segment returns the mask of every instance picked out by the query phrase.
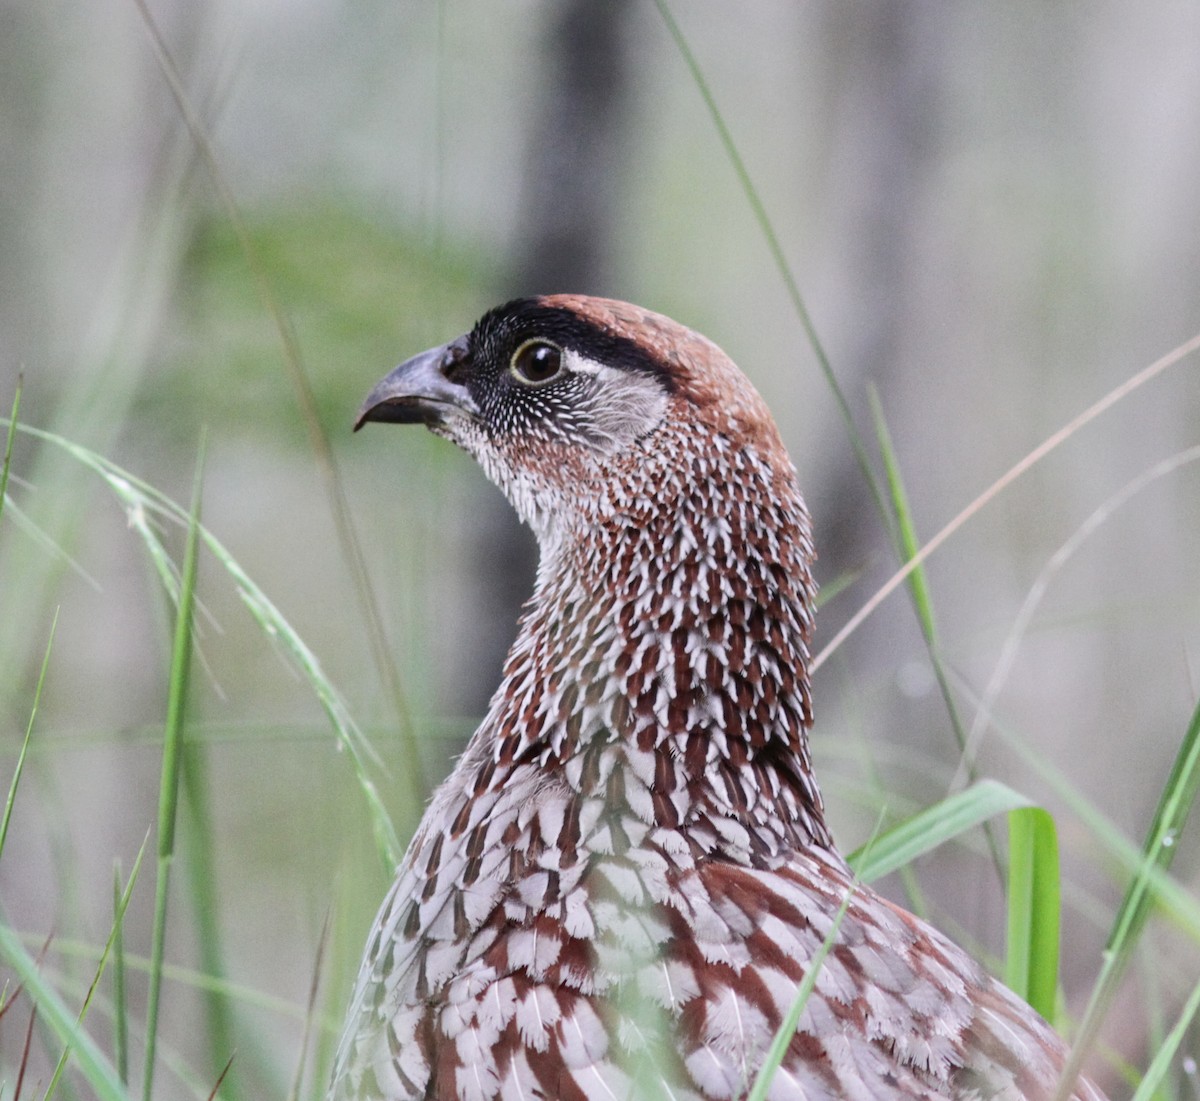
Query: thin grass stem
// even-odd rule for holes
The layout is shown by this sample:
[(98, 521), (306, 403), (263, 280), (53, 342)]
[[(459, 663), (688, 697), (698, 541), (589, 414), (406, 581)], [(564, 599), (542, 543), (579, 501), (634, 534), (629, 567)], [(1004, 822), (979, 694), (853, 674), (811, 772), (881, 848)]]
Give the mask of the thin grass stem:
[[(116, 894), (114, 920), (108, 939), (102, 952), (94, 975), (85, 997), (76, 1022), (77, 1030), (81, 1030), (104, 973), (109, 958), (120, 937), (125, 914), (138, 875), (149, 838), (148, 833), (138, 853), (130, 877), (122, 891), (119, 882), (114, 884)], [(67, 1044), (61, 1054), (42, 1101), (50, 1101), (60, 1081), (72, 1049)]]
[[(213, 991), (231, 999), (236, 999), (244, 1005), (276, 1016), (283, 1020), (303, 1022), (305, 1009), (287, 999), (227, 980), (208, 975), (196, 969), (163, 962), (162, 973), (164, 981), (183, 985), (196, 990)], [(98, 960), (104, 952), (103, 946), (72, 939), (55, 938), (54, 947), (58, 955), (75, 959)], [(125, 951), (126, 973), (134, 971), (148, 975), (151, 964), (150, 958)], [(320, 1028), (333, 1033), (341, 1023), (340, 1019), (321, 1017)], [(16, 933), (17, 938), (22, 944), (40, 943), (32, 934)]]
[(1171, 1031), (1155, 1049), (1155, 1054), (1130, 1101), (1151, 1101), (1159, 1087), (1166, 1077), (1193, 1021), (1200, 1010), (1200, 982), (1193, 989)]
[(399, 725), (399, 735), (406, 748), (405, 776), (413, 806), (421, 806), (427, 793), (421, 756), (412, 727), (405, 694), (382, 619), (359, 536), (351, 514), (334, 453), (321, 420), (297, 339), (272, 283), (265, 264), (252, 239), (231, 186), (205, 128), (184, 87), (178, 67), (145, 1), (134, 0), (149, 34), (157, 61), (186, 125), (212, 179), (263, 302), (279, 335), (285, 368), (300, 409), (329, 504), (342, 553), (352, 575), (356, 597), (367, 628), (373, 659), (392, 703)]
[(810, 665), (810, 672), (815, 673), (828, 658), (866, 619), (884, 600), (970, 519), (1004, 490), (1086, 425), (1138, 389), (1200, 348), (1200, 332), (1111, 390), (1031, 451), (975, 498), (939, 531), (854, 614), (814, 658)]
[[(339, 745), (347, 752), (368, 808), (382, 867), (390, 875), (401, 855), (400, 843), (377, 788), (368, 771), (368, 763), (379, 765), (379, 759), (355, 722), (341, 696), (321, 668), (318, 659), (262, 589), (252, 579), (218, 539), (201, 524), (200, 538), (233, 582), (241, 600), (269, 640), (280, 643), (318, 699), (337, 736)], [(151, 521), (155, 518), (186, 526), (189, 513), (152, 486), (102, 456), (59, 435), (21, 424), (18, 430), (59, 447), (103, 479), (125, 509), (128, 525), (140, 536), (170, 596), (178, 603), (179, 584), (170, 557)]]
[(292, 1087), (288, 1095), (289, 1101), (300, 1101), (300, 1093), (314, 1029), (317, 1021), (317, 1001), (325, 956), (328, 945), (331, 925), (331, 914), (327, 911), (321, 928), (305, 1014), (301, 1045)]
[(655, 0), (655, 4), (686, 65), (712, 119), (722, 145), (771, 254), (805, 334), (837, 405), (853, 450), (882, 520), (890, 531), (891, 519), (882, 490), (872, 468), (865, 444), (855, 422), (848, 402), (817, 332), (778, 236), (696, 57), (665, 0)]
[(14, 931), (6, 924), (0, 921), (0, 956), (15, 973), (37, 1008), (40, 1020), (49, 1027), (53, 1035), (70, 1050), (75, 1062), (98, 1101), (129, 1101), (129, 1096), (112, 1065), (87, 1032), (80, 1028), (76, 1016), (69, 1011), (57, 990), (42, 974), (39, 960), (30, 954)]
[(52, 621), (37, 682), (35, 688), (34, 697), (26, 730), (17, 759), (7, 795), (2, 819), (0, 819), (0, 856), (2, 856), (15, 802), (16, 794), (22, 775), (30, 744), (47, 672), (60, 609), (56, 608)]
[[(898, 460), (877, 391), (871, 386), (869, 396), (877, 440), (884, 466), (889, 497), (895, 520), (892, 526), (895, 552), (901, 563), (913, 560), (919, 552), (920, 544)], [(961, 758), (965, 756), (968, 739), (941, 655), (928, 577), (923, 564), (912, 569), (907, 579), (914, 610)], [(1005, 864), (990, 823), (984, 823), (983, 831), (993, 865), (1002, 885), (1005, 877)], [(973, 765), (968, 765), (968, 780), (977, 779)]]
[(7, 426), (5, 449), (2, 466), (0, 466), (0, 519), (2, 519), (6, 498), (16, 427), (18, 420), (21, 393), (23, 382), (23, 376), (19, 375)]
[(745, 1101), (766, 1101), (774, 1077), (779, 1072), (789, 1046), (797, 1031), (805, 1006), (814, 989), (822, 967), (837, 938), (840, 928), (856, 891), (856, 883), (852, 883), (847, 890), (840, 906), (834, 917), (831, 929), (807, 964), (807, 968), (788, 1013), (776, 1032), (762, 1065), (747, 1096)]
[(1193, 462), (1200, 461), (1200, 446), (1196, 446), (1156, 463), (1126, 484), (1096, 508), (1063, 544), (1051, 555), (1031, 586), (1001, 646), (997, 660), (983, 693), (969, 732), (966, 750), (951, 788), (958, 787), (972, 767), (987, 728), (987, 716), (992, 712), (1014, 666), (1022, 642), (1036, 613), (1054, 578), (1090, 537), (1097, 532), (1112, 515), (1153, 482)]

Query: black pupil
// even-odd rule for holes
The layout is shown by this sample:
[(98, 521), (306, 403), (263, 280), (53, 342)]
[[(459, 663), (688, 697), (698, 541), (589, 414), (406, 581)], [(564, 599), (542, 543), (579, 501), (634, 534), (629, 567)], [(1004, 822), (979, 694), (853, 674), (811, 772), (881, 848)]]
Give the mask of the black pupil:
[(561, 351), (553, 345), (544, 343), (534, 343), (527, 346), (519, 352), (516, 366), (519, 374), (530, 381), (537, 382), (548, 380), (559, 372), (561, 361)]

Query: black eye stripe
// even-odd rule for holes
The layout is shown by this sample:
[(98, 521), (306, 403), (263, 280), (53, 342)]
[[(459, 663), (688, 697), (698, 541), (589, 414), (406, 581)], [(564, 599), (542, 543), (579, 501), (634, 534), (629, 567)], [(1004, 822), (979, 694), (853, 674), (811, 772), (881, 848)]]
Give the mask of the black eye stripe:
[(566, 308), (543, 305), (539, 299), (517, 299), (490, 311), (481, 318), (468, 338), (473, 356), (477, 363), (489, 362), (507, 366), (512, 356), (526, 341), (542, 340), (618, 370), (655, 376), (667, 390), (673, 389), (673, 381), (668, 370), (646, 348), (627, 338), (613, 334)]
[[(494, 436), (527, 430), (542, 435), (586, 437), (604, 396), (623, 374), (644, 380), (652, 378), (666, 395), (676, 390), (670, 367), (657, 358), (649, 347), (606, 329), (565, 307), (547, 305), (540, 299), (521, 299), (496, 308), (484, 315), (463, 339), (465, 358), (456, 375), (482, 410), (482, 425)], [(574, 356), (617, 373), (606, 381), (590, 370), (568, 370)], [(557, 368), (551, 371), (557, 353)]]

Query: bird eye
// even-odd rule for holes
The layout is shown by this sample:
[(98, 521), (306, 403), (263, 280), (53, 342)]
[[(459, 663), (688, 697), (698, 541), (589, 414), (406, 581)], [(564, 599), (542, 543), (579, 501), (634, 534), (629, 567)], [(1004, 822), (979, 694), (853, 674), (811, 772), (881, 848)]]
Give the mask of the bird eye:
[(543, 340), (529, 340), (522, 344), (513, 355), (511, 362), (512, 373), (522, 382), (528, 384), (541, 384), (549, 381), (558, 375), (562, 368), (562, 351), (558, 346)]

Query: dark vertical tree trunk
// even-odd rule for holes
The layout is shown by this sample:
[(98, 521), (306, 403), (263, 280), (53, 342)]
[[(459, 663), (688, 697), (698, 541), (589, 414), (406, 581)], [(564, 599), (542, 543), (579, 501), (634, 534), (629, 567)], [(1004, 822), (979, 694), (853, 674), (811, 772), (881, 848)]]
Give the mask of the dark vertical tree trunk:
[[(867, 379), (886, 394), (903, 358), (908, 330), (913, 321), (908, 293), (916, 220), (925, 197), (930, 157), (935, 156), (942, 103), (940, 56), (948, 48), (946, 24), (939, 10), (888, 0), (882, 3), (856, 4), (834, 8), (825, 38), (843, 44), (840, 59), (846, 81), (836, 79), (835, 144), (842, 148), (834, 160), (843, 167), (839, 177), (848, 184), (836, 204), (837, 238), (842, 255), (840, 282), (855, 289), (846, 300), (854, 316), (841, 326), (853, 333), (835, 367), (845, 381), (862, 430), (870, 438), (864, 389)], [(879, 552), (880, 518), (849, 448), (840, 447), (843, 464), (822, 481), (823, 489), (810, 501), (820, 522), (822, 558), (849, 566), (865, 562)]]
[[(522, 188), (515, 251), (507, 284), (501, 288), (500, 298), (559, 292), (613, 294), (612, 252), (629, 142), (628, 111), (630, 54), (626, 31), (632, 0), (573, 0), (553, 7), (537, 69), (545, 75)], [(456, 704), (467, 713), (482, 712), (497, 681), (522, 603), (532, 590), (537, 558), (536, 542), (497, 493), (488, 492), (477, 512), (472, 606), (480, 614), (462, 640), (464, 651), (477, 675), (457, 682), (463, 694)]]

